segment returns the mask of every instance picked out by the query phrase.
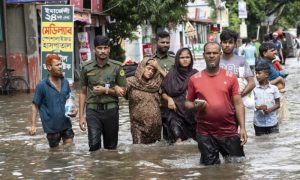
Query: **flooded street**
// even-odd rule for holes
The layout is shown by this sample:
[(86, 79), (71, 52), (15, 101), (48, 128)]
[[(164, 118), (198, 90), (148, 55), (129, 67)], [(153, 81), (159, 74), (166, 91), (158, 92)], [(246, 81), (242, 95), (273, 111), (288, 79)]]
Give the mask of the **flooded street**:
[[(286, 68), (289, 73), (285, 95), (289, 103), (289, 109), (291, 113), (290, 120), (280, 123), (280, 133), (266, 136), (255, 137), (252, 123), (253, 111), (247, 111), (246, 124), (249, 138), (245, 148), (246, 160), (240, 163), (227, 164), (223, 163), (219, 166), (211, 166), (207, 167), (199, 165), (199, 154), (196, 141), (190, 140), (179, 145), (168, 146), (163, 142), (159, 142), (152, 145), (132, 145), (127, 102), (122, 99), (120, 109), (120, 125), (118, 149), (114, 151), (100, 150), (92, 153), (88, 152), (87, 132), (81, 132), (78, 125), (78, 117), (73, 119), (73, 128), (75, 133), (74, 146), (68, 147), (61, 146), (56, 150), (49, 150), (48, 143), (42, 129), (40, 120), (38, 123), (37, 136), (29, 136), (27, 130), (30, 124), (32, 94), (26, 94), (10, 96), (0, 95), (0, 179), (269, 179), (273, 178), (280, 179), (300, 179), (300, 92), (300, 63), (294, 58), (289, 58), (287, 62)], [(204, 61), (197, 61), (196, 67), (200, 68), (204, 66)]]

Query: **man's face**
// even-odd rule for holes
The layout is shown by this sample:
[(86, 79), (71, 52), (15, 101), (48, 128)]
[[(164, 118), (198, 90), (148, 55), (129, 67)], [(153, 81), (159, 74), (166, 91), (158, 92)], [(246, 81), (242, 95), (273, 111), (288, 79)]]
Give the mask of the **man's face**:
[(102, 60), (106, 60), (108, 58), (110, 51), (110, 47), (106, 45), (102, 45), (95, 47), (95, 48), (94, 50), (96, 58)]
[(52, 62), (52, 64), (47, 66), (48, 72), (49, 70), (50, 75), (57, 77), (62, 77), (63, 75), (62, 67), (62, 63), (61, 60), (56, 60), (55, 58)]
[(157, 51), (159, 51), (161, 53), (166, 54), (168, 51), (170, 47), (170, 37), (167, 37), (163, 38), (159, 38), (157, 42)]
[(219, 67), (220, 58), (221, 54), (219, 47), (217, 44), (210, 44), (205, 47), (205, 50), (203, 54), (206, 64), (207, 69), (214, 69), (218, 67)]
[(233, 49), (234, 49), (236, 44), (235, 43), (234, 39), (231, 39), (223, 41), (221, 43), (222, 50), (224, 54), (229, 54), (233, 53)]
[(278, 35), (276, 34), (274, 34), (272, 35), (273, 39), (277, 39), (278, 37)]
[(264, 51), (264, 58), (269, 60), (273, 60), (275, 57), (276, 51), (273, 47), (272, 49), (268, 49), (265, 53)]

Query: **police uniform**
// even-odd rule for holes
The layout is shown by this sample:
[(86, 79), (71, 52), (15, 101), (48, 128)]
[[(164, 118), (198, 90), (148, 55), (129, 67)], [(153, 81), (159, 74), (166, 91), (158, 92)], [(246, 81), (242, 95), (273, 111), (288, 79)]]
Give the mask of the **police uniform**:
[(87, 87), (86, 106), (86, 116), (88, 131), (88, 136), (90, 151), (94, 151), (101, 148), (101, 135), (103, 135), (103, 140), (104, 148), (109, 149), (116, 149), (118, 141), (119, 120), (118, 101), (118, 97), (108, 94), (104, 94), (98, 95), (94, 94), (93, 89), (94, 86), (100, 86), (112, 88), (116, 85), (121, 86), (126, 86), (126, 78), (125, 73), (122, 67), (120, 62), (108, 59), (103, 67), (100, 67), (95, 60), (89, 61), (83, 64), (83, 67), (81, 73), (81, 80), (80, 84)]
[[(157, 54), (153, 54), (155, 55), (151, 58), (155, 58), (160, 66), (167, 72), (169, 72), (172, 67), (173, 69), (173, 67), (175, 63), (175, 55), (169, 52), (164, 56), (162, 57), (158, 57)], [(168, 105), (165, 105), (161, 106), (161, 114), (163, 130), (163, 138), (168, 141), (169, 141), (169, 137), (167, 132), (168, 128), (167, 120), (168, 116), (168, 115), (164, 113), (167, 112), (166, 107)]]
[(156, 53), (151, 57), (154, 58), (155, 58), (160, 66), (167, 72), (170, 71), (171, 67), (172, 69), (175, 63), (175, 55), (173, 53), (169, 52), (164, 56), (162, 57), (158, 57)]

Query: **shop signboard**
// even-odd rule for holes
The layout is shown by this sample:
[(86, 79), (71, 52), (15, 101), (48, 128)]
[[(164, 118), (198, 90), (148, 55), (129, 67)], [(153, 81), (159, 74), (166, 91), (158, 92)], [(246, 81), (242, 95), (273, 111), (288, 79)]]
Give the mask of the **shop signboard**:
[(44, 2), (44, 0), (6, 0), (7, 5), (8, 4), (19, 3), (34, 2)]
[(61, 57), (63, 70), (64, 72), (64, 77), (71, 81), (73, 78), (73, 48), (74, 44), (73, 43), (74, 35), (73, 10), (73, 6), (69, 5), (42, 5), (41, 32), (41, 58), (42, 78), (47, 77), (47, 71), (46, 67), (45, 62), (46, 57), (50, 54), (57, 54)]

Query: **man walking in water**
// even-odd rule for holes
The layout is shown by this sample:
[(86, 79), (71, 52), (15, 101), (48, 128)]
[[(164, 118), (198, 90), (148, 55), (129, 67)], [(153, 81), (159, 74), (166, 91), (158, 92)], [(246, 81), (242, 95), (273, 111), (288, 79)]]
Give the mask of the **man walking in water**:
[[(204, 47), (204, 51), (203, 55), (206, 63), (206, 69), (202, 70), (191, 77), (188, 86), (187, 97), (185, 105), (187, 109), (196, 110), (197, 127), (196, 130), (197, 134), (196, 138), (198, 143), (198, 147), (201, 153), (200, 164), (209, 165), (220, 164), (219, 154), (220, 152), (225, 159), (225, 161), (230, 161), (232, 157), (244, 157), (243, 145), (247, 142), (247, 135), (245, 127), (245, 114), (241, 96), (239, 93), (239, 87), (237, 79), (233, 74), (219, 67), (221, 52), (221, 46), (217, 43), (207, 43)], [(240, 127), (240, 131), (238, 135), (238, 124)]]
[[(69, 83), (63, 76), (61, 57), (55, 54), (51, 54), (47, 56), (45, 63), (49, 74), (49, 76), (41, 81), (36, 87), (36, 91), (33, 99), (32, 110), (31, 127), (29, 131), (30, 135), (36, 135), (36, 119), (38, 110), (41, 118), (42, 123), (44, 132), (47, 133), (47, 137), (50, 147), (53, 148), (57, 147), (62, 139), (64, 145), (68, 145), (73, 143), (74, 132), (73, 132), (71, 123), (70, 118), (65, 115), (65, 105), (66, 101), (70, 95), (70, 90)], [(75, 117), (77, 113), (77, 109), (75, 109), (67, 116)]]

